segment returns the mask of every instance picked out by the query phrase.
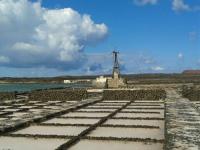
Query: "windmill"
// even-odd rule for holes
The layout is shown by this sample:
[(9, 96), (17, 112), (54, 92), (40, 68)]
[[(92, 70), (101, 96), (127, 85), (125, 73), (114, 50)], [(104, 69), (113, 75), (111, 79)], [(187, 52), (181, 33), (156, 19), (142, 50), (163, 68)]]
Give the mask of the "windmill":
[(119, 65), (118, 56), (119, 52), (115, 51), (113, 51), (113, 58), (114, 62), (113, 69), (113, 78), (116, 79), (120, 78), (120, 69)]

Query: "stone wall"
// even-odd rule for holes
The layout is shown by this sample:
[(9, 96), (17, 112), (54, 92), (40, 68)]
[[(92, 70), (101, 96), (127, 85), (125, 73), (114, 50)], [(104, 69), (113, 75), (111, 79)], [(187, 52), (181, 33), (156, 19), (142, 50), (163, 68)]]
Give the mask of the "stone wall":
[(0, 92), (0, 100), (6, 100), (15, 99), (16, 97), (16, 96), (15, 92)]
[(113, 79), (108, 79), (107, 82), (107, 87), (109, 88), (113, 88), (126, 87), (126, 85), (124, 79), (120, 78), (113, 78), (115, 79), (111, 78)]
[(182, 89), (182, 93), (183, 97), (187, 98), (192, 101), (200, 101), (200, 89), (194, 86), (194, 87), (183, 86)]
[(128, 90), (124, 89), (126, 90), (104, 90), (103, 95), (103, 99), (108, 100), (155, 100), (164, 99), (166, 98), (166, 94), (165, 90), (157, 90), (159, 89), (151, 90)]
[(75, 100), (80, 101), (87, 98), (88, 97), (87, 92), (86, 90), (82, 90), (74, 89), (76, 90), (66, 89), (61, 89), (59, 90), (46, 90), (34, 91), (29, 94), (29, 99), (31, 100), (35, 100), (50, 101), (54, 101), (58, 100), (62, 101)]

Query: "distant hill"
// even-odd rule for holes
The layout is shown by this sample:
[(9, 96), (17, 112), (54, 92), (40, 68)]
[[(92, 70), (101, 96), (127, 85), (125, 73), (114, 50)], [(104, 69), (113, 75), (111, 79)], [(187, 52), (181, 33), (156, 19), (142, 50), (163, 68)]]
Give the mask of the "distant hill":
[(200, 70), (186, 70), (181, 73), (185, 74), (189, 74), (200, 75)]

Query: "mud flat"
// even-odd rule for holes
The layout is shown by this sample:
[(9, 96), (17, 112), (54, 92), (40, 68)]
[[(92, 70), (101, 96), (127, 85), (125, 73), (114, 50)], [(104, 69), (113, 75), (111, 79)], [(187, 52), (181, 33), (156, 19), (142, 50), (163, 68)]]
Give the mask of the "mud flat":
[(69, 140), (65, 139), (55, 139), (47, 138), (49, 139), (43, 138), (37, 138), (19, 137), (9, 137), (4, 136), (0, 137), (0, 149), (5, 150), (23, 150), (21, 149), (28, 150), (54, 150), (60, 145)]
[(105, 149), (114, 150), (162, 150), (163, 148), (163, 144), (159, 143), (143, 142), (135, 142), (123, 141), (105, 140), (82, 140), (74, 146), (73, 146), (68, 150), (107, 150)]

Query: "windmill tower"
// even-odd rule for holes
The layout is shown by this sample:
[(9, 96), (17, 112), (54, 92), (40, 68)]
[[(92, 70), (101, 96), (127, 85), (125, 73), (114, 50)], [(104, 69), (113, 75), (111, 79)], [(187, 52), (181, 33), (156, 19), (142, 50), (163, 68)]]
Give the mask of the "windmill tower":
[(119, 79), (120, 77), (120, 69), (118, 60), (118, 56), (119, 52), (115, 51), (113, 51), (114, 64), (113, 67), (113, 76), (111, 76), (115, 79)]
[(117, 88), (126, 86), (125, 82), (123, 81), (125, 80), (120, 77), (120, 68), (119, 64), (118, 57), (119, 52), (115, 51), (113, 51), (113, 61), (114, 61), (113, 63), (113, 67), (112, 78), (107, 80), (107, 87), (110, 88)]

